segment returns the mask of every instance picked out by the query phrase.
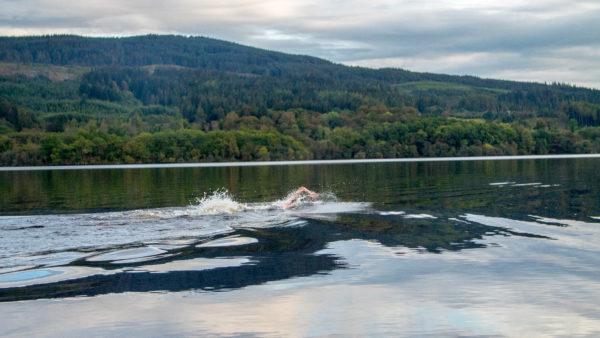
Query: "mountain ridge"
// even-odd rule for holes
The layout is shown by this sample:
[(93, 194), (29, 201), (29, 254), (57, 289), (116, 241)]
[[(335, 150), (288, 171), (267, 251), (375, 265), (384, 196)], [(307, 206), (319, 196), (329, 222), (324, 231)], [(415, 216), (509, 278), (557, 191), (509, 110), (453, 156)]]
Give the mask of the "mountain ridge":
[(63, 66), (112, 67), (134, 67), (158, 65), (174, 65), (192, 68), (250, 73), (260, 75), (279, 76), (283, 72), (301, 72), (312, 68), (319, 71), (357, 73), (362, 76), (390, 81), (403, 81), (430, 80), (457, 83), (469, 82), (480, 87), (484, 83), (495, 88), (512, 88), (525, 85), (530, 86), (545, 86), (541, 83), (487, 78), (470, 75), (454, 75), (425, 72), (415, 72), (399, 68), (371, 68), (347, 65), (308, 55), (287, 53), (259, 48), (203, 36), (193, 36), (149, 34), (123, 37), (88, 37), (76, 35), (49, 35), (14, 37), (0, 36), (0, 61), (12, 63), (28, 63), (49, 64)]

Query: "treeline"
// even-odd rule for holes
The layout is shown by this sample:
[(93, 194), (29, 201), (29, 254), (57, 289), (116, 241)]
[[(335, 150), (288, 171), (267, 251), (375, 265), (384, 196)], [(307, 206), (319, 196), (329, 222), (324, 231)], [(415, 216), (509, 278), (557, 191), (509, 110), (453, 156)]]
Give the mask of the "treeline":
[[(162, 131), (152, 133), (144, 132), (131, 135), (124, 132), (129, 126), (109, 131), (106, 124), (98, 125), (94, 120), (85, 127), (61, 133), (27, 131), (11, 133), (0, 136), (0, 165), (108, 164), (113, 163), (164, 163), (187, 162), (241, 161), (372, 158), (459, 156), (584, 153), (600, 153), (600, 127), (587, 127), (574, 132), (549, 129), (542, 120), (532, 129), (516, 124), (448, 119), (437, 117), (412, 117), (407, 115), (394, 122), (371, 121), (361, 128), (351, 125), (335, 126), (348, 117), (334, 112), (317, 116), (301, 110), (295, 112), (276, 112), (277, 123), (268, 129), (268, 123), (250, 119), (250, 123), (257, 127), (262, 124), (262, 130), (249, 129), (248, 120), (237, 117), (235, 113), (229, 113), (222, 125), (226, 130), (204, 132), (200, 130), (186, 129)], [(376, 119), (385, 120), (391, 118), (385, 114), (376, 115)]]
[(89, 130), (82, 129), (72, 133), (37, 133), (29, 132), (0, 136), (0, 164), (5, 165), (45, 165), (78, 164), (139, 163), (207, 162), (219, 161), (243, 161), (298, 160), (309, 158), (308, 152), (303, 145), (291, 137), (275, 132), (241, 131), (226, 131), (204, 132), (196, 130), (186, 130), (139, 134), (133, 137), (123, 136), (93, 128)]

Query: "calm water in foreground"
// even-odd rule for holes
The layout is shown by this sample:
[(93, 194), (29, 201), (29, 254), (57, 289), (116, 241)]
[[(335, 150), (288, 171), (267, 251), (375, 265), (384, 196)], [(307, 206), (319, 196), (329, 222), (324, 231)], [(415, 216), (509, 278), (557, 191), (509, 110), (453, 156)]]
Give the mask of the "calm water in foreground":
[[(0, 172), (0, 336), (153, 336), (176, 335), (240, 336), (325, 336), (329, 335), (410, 336), (600, 336), (600, 158), (573, 159), (506, 160), (241, 167), (8, 171)], [(317, 202), (302, 201), (287, 211), (279, 206), (287, 194), (302, 184), (321, 193)]]

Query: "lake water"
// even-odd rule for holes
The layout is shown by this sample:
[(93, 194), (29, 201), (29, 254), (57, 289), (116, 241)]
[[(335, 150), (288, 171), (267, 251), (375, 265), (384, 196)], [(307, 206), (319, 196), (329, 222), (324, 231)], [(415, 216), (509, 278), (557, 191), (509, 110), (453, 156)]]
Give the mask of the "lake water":
[[(0, 171), (0, 335), (5, 336), (269, 336), (590, 336), (600, 336), (600, 158), (539, 159), (282, 165), (271, 166), (132, 168), (73, 170)], [(281, 206), (287, 195), (301, 184), (320, 193), (316, 201), (302, 200), (285, 210)]]

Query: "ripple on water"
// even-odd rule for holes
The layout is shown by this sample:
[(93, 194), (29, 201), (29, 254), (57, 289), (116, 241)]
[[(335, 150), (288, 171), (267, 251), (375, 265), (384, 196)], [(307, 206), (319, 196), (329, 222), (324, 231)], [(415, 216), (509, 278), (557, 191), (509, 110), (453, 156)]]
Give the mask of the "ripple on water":
[(514, 184), (517, 182), (505, 181), (507, 182), (497, 182), (489, 183), (490, 186), (502, 186)]
[(405, 215), (405, 212), (403, 211), (380, 211), (377, 213), (383, 216), (394, 216)]
[(249, 264), (253, 262), (250, 258), (244, 257), (240, 258), (199, 258), (174, 261), (160, 264), (146, 265), (129, 271), (137, 272), (166, 273), (176, 271), (200, 271), (231, 267), (237, 267), (245, 264)]
[(412, 219), (436, 219), (437, 217), (427, 214), (408, 214), (402, 217)]
[(222, 238), (197, 245), (196, 247), (200, 248), (221, 247), (238, 246), (251, 244), (258, 243), (258, 240), (254, 238), (248, 237), (231, 236), (229, 237)]
[(155, 247), (150, 246), (144, 247), (120, 250), (105, 253), (91, 257), (87, 258), (87, 261), (94, 262), (104, 262), (127, 263), (132, 263), (145, 261), (154, 258), (158, 257), (168, 252), (166, 251)]
[(55, 267), (51, 268), (47, 268), (26, 270), (0, 274), (0, 289), (4, 288), (21, 287), (33, 285), (53, 283), (68, 280), (81, 278), (93, 275), (106, 274), (104, 270), (95, 268), (83, 267)]
[(538, 182), (532, 182), (530, 183), (520, 183), (514, 184), (511, 186), (518, 187), (522, 187), (535, 186), (539, 186), (543, 184), (544, 183)]

